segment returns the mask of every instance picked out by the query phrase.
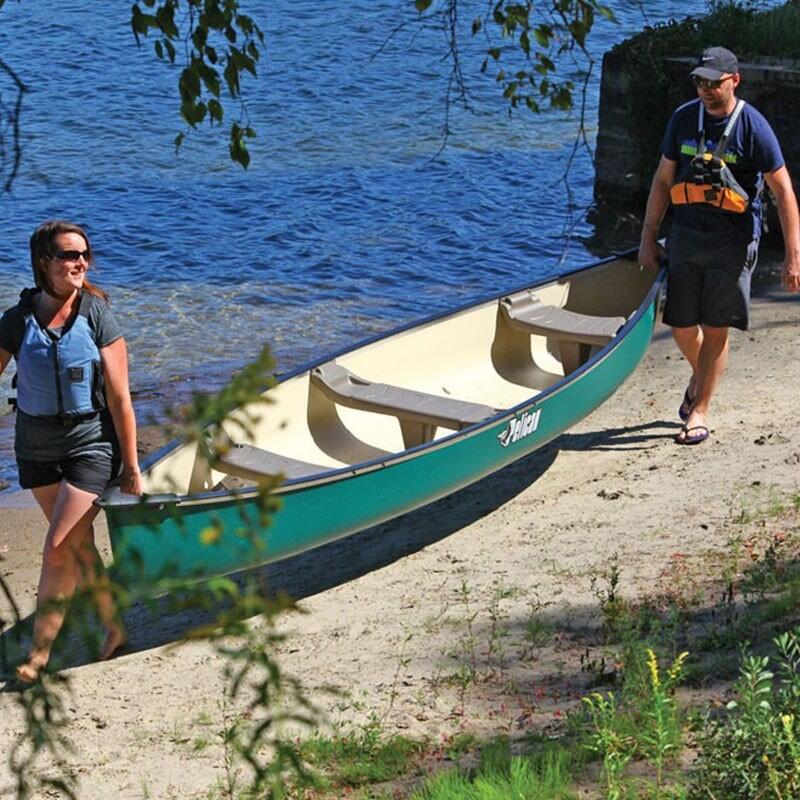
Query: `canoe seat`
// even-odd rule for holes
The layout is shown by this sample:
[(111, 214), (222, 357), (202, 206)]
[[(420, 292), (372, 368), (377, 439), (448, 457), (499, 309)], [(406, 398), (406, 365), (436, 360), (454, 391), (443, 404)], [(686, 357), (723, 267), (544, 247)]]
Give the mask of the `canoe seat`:
[(540, 334), (557, 343), (565, 375), (575, 370), (595, 352), (611, 341), (626, 321), (625, 317), (605, 317), (583, 314), (545, 303), (534, 292), (527, 291), (505, 297), (500, 300), (500, 313), (511, 328), (532, 334)]
[(460, 430), (495, 414), (496, 410), (486, 405), (435, 395), (382, 383), (371, 382), (355, 375), (340, 364), (328, 363), (315, 368), (311, 372), (311, 382), (330, 400), (343, 406), (398, 417), (406, 448), (416, 446), (432, 440), (437, 427)]
[(296, 478), (328, 471), (330, 468), (309, 463), (271, 452), (249, 444), (234, 444), (229, 451), (219, 458), (215, 469), (226, 474), (250, 480), (256, 480), (281, 474), (288, 479)]

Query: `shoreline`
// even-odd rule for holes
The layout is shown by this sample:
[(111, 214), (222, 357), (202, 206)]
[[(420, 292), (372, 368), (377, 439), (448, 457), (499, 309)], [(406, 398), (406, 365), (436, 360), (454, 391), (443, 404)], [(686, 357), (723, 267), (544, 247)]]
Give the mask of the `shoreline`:
[[(710, 553), (722, 558), (741, 529), (737, 521), (744, 510), (765, 507), (773, 499), (799, 491), (800, 435), (794, 423), (800, 371), (795, 355), (800, 298), (770, 288), (754, 299), (752, 330), (732, 333), (730, 365), (714, 403), (710, 440), (695, 447), (679, 447), (671, 441), (679, 426), (677, 411), (689, 371), (660, 323), (646, 356), (632, 377), (600, 408), (549, 445), (520, 462), (432, 506), (258, 572), (273, 589), (290, 589), (308, 614), (284, 616), (278, 628), (290, 636), (277, 653), (282, 669), (302, 682), (309, 697), (323, 709), (328, 726), (364, 725), (376, 714), (387, 731), (438, 739), (466, 732), (478, 735), (529, 730), (553, 731), (590, 683), (582, 658), (600, 658), (600, 650), (587, 651), (586, 633), (600, 626), (598, 590), (615, 559), (620, 571), (620, 594), (628, 599), (654, 593), (669, 580), (681, 580)], [(160, 604), (158, 616), (139, 606), (125, 615), (132, 641), (121, 656), (107, 663), (91, 663), (79, 649), (69, 648), (70, 737), (77, 750), (70, 762), (83, 779), (78, 796), (202, 798), (224, 774), (224, 752), (218, 738), (227, 718), (246, 713), (243, 705), (224, 700), (223, 662), (207, 642), (179, 642), (183, 633), (208, 619), (195, 612), (169, 613)], [(35, 509), (7, 509), (0, 535), (1, 570), (25, 616), (33, 610), (43, 526)], [(12, 694), (0, 693), (0, 749), (7, 753), (22, 724)], [(475, 659), (489, 677), (459, 689), (457, 677), (473, 636)], [(530, 642), (533, 622), (557, 633), (546, 645)], [(492, 649), (498, 624), (508, 631), (503, 651)], [(0, 765), (0, 790), (11, 782), (4, 763)], [(201, 735), (213, 741), (201, 750), (191, 744)], [(97, 528), (107, 554), (105, 525)]]
[[(171, 396), (154, 388), (142, 390), (138, 398), (134, 394), (134, 402), (139, 422), (138, 450), (141, 458), (168, 443), (171, 438), (165, 434), (165, 411), (186, 402), (194, 391), (213, 392), (215, 388), (193, 389), (198, 380), (198, 375), (191, 374), (171, 383), (172, 389)], [(16, 480), (13, 459), (13, 414), (8, 414), (0, 417), (0, 470), (0, 508), (36, 508), (35, 502), (29, 491), (21, 489)], [(753, 278), (752, 293), (754, 299), (771, 296), (780, 290), (782, 250), (762, 248)], [(291, 365), (292, 370), (302, 365)], [(182, 383), (184, 388), (177, 388)]]

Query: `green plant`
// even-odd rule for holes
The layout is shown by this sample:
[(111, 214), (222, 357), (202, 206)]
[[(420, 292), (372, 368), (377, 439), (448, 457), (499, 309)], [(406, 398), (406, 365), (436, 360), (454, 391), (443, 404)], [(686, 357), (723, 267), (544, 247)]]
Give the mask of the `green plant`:
[[(592, 576), (590, 582), (591, 590), (599, 601), (602, 618), (602, 631), (606, 642), (619, 641), (622, 633), (630, 624), (630, 607), (627, 601), (620, 596), (621, 570), (618, 553), (613, 553), (609, 565), (599, 576)], [(599, 577), (604, 581), (601, 585)]]
[(409, 800), (499, 800), (523, 798), (527, 800), (571, 800), (578, 796), (569, 789), (571, 773), (575, 760), (566, 749), (553, 745), (543, 748), (529, 756), (511, 756), (508, 741), (501, 739), (486, 746), (481, 753), (480, 763), (473, 774), (458, 768), (445, 771), (427, 780), (423, 786), (412, 794)]
[(769, 656), (743, 655), (739, 679), (736, 684), (737, 699), (728, 704), (726, 715), (718, 720), (707, 716), (695, 734), (699, 752), (690, 789), (690, 798), (706, 798), (711, 787), (717, 800), (739, 800), (744, 797), (785, 799), (800, 796), (800, 632), (799, 628), (782, 634), (774, 640), (777, 647), (778, 681), (769, 667)]
[(656, 766), (656, 790), (662, 791), (664, 783), (664, 762), (675, 753), (682, 744), (681, 732), (677, 709), (674, 698), (674, 690), (682, 675), (684, 663), (689, 654), (685, 652), (679, 655), (667, 671), (666, 675), (662, 680), (655, 652), (648, 648), (648, 665), (651, 682), (650, 701), (645, 712), (645, 716), (649, 723), (642, 734), (646, 755)]
[(404, 773), (424, 747), (424, 743), (402, 736), (385, 736), (378, 719), (373, 719), (364, 725), (342, 733), (336, 733), (332, 736), (315, 735), (301, 742), (296, 751), (298, 758), (319, 772), (313, 783), (328, 790), (363, 786), (390, 780)]
[(589, 715), (592, 728), (586, 744), (587, 749), (601, 757), (603, 762), (603, 773), (605, 780), (606, 800), (622, 800), (625, 796), (623, 776), (625, 768), (635, 753), (636, 743), (634, 737), (620, 732), (619, 715), (615, 696), (611, 693), (605, 695), (594, 693), (583, 700)]

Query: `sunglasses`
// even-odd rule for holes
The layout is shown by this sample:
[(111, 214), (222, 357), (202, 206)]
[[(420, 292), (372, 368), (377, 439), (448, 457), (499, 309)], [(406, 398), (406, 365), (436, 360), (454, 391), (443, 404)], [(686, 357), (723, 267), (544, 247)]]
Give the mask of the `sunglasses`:
[(702, 89), (718, 89), (726, 81), (733, 78), (733, 74), (717, 80), (704, 79), (698, 76), (692, 76), (692, 80), (695, 86), (696, 87)]
[(73, 250), (60, 250), (55, 252), (55, 258), (67, 262), (76, 262), (82, 258), (88, 265), (90, 257), (90, 252), (88, 249), (83, 251)]

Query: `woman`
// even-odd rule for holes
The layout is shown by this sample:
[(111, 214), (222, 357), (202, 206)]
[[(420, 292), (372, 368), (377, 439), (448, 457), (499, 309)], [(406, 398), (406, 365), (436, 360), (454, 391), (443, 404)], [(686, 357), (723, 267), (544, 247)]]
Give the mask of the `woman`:
[(17, 361), (15, 450), (21, 487), (30, 489), (49, 522), (39, 586), (32, 644), (27, 661), (17, 668), (17, 677), (24, 682), (34, 682), (48, 661), (53, 643), (63, 623), (66, 605), (78, 587), (89, 591), (106, 634), (100, 658), (108, 658), (126, 642), (126, 633), (115, 608), (108, 578), (94, 542), (93, 522), (99, 510), (93, 502), (117, 476), (123, 492), (141, 494), (141, 481), (136, 448), (136, 424), (129, 391), (126, 343), (107, 304), (107, 294), (87, 280), (87, 271), (94, 262), (88, 236), (80, 227), (62, 220), (43, 223), (31, 236), (30, 247), (35, 289), (23, 290), (18, 304), (0, 317), (0, 374), (13, 356)]

